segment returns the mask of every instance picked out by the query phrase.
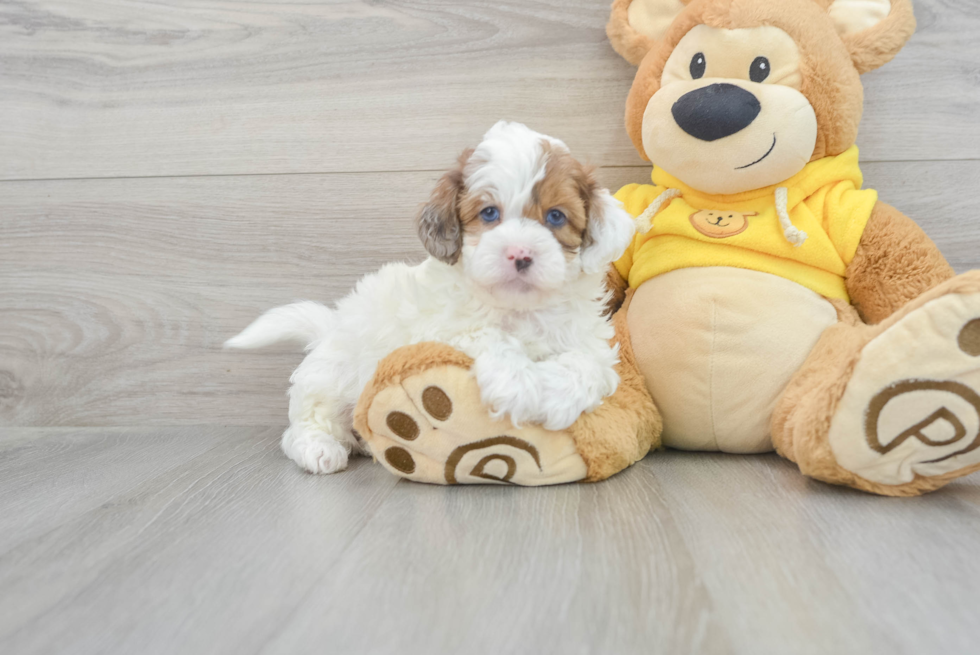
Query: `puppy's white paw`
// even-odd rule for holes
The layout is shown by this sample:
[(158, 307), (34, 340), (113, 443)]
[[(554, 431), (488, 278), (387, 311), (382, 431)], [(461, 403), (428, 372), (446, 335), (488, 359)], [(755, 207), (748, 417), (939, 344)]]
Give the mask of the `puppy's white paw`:
[(594, 387), (585, 387), (569, 383), (553, 383), (542, 402), (540, 409), (543, 419), (543, 425), (547, 430), (558, 431), (567, 429), (584, 413), (592, 411), (601, 404), (603, 394)]
[(315, 437), (305, 436), (291, 441), (287, 444), (284, 438), (283, 451), (303, 469), (314, 474), (330, 474), (347, 469), (349, 454), (345, 447), (327, 435), (320, 435)]
[(335, 441), (313, 441), (304, 445), (300, 465), (306, 470), (315, 474), (328, 474), (341, 471), (347, 468), (349, 455), (344, 447)]
[(577, 407), (566, 407), (562, 408), (546, 408), (544, 413), (545, 419), (543, 423), (544, 428), (551, 431), (561, 431), (570, 427), (579, 417), (584, 412)]
[(565, 358), (556, 362), (542, 362), (540, 366), (541, 382), (544, 392), (540, 409), (543, 419), (543, 424), (546, 429), (555, 431), (567, 429), (584, 413), (593, 411), (600, 406), (603, 399), (613, 394), (618, 386), (619, 378), (613, 367), (596, 367), (590, 362), (584, 362), (571, 358)]
[(542, 422), (542, 416), (538, 410), (537, 403), (530, 402), (528, 399), (537, 395), (533, 387), (525, 387), (519, 384), (514, 384), (510, 389), (502, 390), (498, 389), (493, 392), (481, 392), (481, 399), (483, 403), (489, 410), (490, 417), (495, 420), (501, 420), (507, 417), (516, 428), (531, 423), (538, 423)]
[(476, 359), (473, 369), (481, 394), (481, 401), (489, 408), (491, 418), (498, 420), (508, 416), (516, 427), (529, 423), (540, 423), (543, 417), (538, 410), (540, 403), (541, 386), (530, 368), (510, 365), (494, 358), (481, 356)]

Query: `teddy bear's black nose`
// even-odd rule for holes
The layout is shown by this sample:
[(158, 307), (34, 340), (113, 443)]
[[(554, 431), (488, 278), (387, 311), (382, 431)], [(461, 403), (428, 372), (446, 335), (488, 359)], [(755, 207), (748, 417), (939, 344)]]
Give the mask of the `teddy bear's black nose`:
[(689, 92), (678, 99), (671, 109), (676, 123), (687, 133), (697, 139), (710, 142), (737, 133), (751, 124), (761, 111), (761, 103), (752, 93), (732, 84), (717, 83)]

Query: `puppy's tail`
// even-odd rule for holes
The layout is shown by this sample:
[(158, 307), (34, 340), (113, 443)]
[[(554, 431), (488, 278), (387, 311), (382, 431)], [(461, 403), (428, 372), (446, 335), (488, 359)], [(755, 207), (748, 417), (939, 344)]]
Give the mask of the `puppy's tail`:
[(225, 342), (224, 348), (243, 349), (258, 348), (286, 341), (294, 342), (308, 348), (324, 337), (332, 326), (333, 321), (332, 311), (323, 305), (312, 301), (305, 301), (275, 308), (266, 312), (239, 334)]

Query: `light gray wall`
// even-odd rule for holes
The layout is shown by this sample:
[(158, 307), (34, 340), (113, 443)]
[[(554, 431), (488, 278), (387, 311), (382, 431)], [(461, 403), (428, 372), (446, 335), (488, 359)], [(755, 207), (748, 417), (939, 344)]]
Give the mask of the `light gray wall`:
[[(421, 259), (422, 251), (412, 233), (411, 217), (441, 171), (499, 117), (519, 120), (566, 140), (576, 153), (601, 166), (600, 175), (609, 186), (647, 179), (648, 169), (633, 151), (621, 118), (634, 70), (612, 52), (603, 31), (609, 3), (595, 0), (542, 4), (522, 1), (298, 4), (228, 2), (194, 8), (139, 2), (0, 2), (0, 353), (0, 426), (277, 425), (285, 423), (287, 377), (302, 355), (288, 350), (243, 354), (222, 353), (219, 345), (266, 308), (298, 299), (335, 300), (361, 275), (392, 259)], [(980, 265), (980, 223), (975, 195), (980, 187), (979, 4), (962, 0), (915, 0), (920, 32), (892, 64), (866, 76), (867, 108), (860, 139), (867, 183), (922, 224), (960, 271)]]

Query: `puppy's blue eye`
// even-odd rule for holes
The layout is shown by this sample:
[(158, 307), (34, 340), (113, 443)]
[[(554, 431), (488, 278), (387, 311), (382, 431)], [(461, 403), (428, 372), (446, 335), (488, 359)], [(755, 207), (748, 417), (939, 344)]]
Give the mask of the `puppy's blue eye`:
[(481, 211), (480, 215), (483, 221), (490, 223), (497, 221), (500, 217), (500, 213), (498, 208), (491, 206), (485, 208)]
[(546, 216), (546, 220), (549, 225), (553, 227), (560, 227), (566, 224), (567, 218), (564, 213), (557, 209), (551, 209)]

